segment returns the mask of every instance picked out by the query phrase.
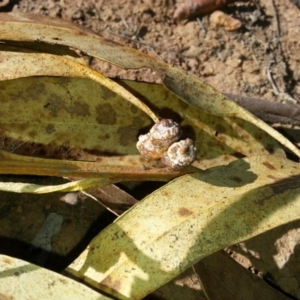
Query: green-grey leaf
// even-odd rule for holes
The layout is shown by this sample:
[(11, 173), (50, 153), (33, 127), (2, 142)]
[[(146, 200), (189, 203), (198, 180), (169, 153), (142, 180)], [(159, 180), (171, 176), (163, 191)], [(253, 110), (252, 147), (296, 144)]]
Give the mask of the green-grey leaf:
[(280, 225), (299, 218), (300, 210), (300, 165), (284, 159), (271, 156), (259, 156), (234, 162), (227, 166), (217, 167), (192, 175), (186, 175), (176, 179), (150, 195), (124, 214), (95, 238), (86, 250), (67, 270), (75, 276), (97, 288), (123, 299), (139, 299), (156, 289), (202, 258), (216, 251), (259, 234)]

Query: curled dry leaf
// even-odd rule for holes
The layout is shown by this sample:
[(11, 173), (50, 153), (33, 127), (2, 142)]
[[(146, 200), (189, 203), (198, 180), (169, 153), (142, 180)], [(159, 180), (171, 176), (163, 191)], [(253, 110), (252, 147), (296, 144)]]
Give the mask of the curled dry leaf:
[(221, 11), (214, 11), (210, 16), (210, 21), (215, 24), (217, 25), (224, 26), (225, 30), (229, 31), (233, 31), (237, 30), (242, 27), (242, 23), (241, 21), (230, 16)]
[(175, 9), (174, 18), (180, 20), (192, 18), (197, 16), (203, 14), (209, 13), (220, 8), (229, 4), (238, 1), (236, 0), (185, 0), (176, 10)]

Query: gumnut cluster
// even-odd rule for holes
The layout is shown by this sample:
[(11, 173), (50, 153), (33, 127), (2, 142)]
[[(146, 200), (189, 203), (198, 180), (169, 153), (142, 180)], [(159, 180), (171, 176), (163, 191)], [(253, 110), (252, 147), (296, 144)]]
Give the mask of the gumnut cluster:
[(139, 136), (137, 144), (137, 148), (143, 156), (157, 160), (161, 160), (165, 165), (173, 169), (179, 169), (189, 165), (195, 160), (196, 148), (195, 148), (192, 140), (188, 138), (184, 140), (179, 140), (181, 136), (182, 132), (180, 127), (177, 123), (170, 119), (163, 119), (154, 125), (147, 134)]

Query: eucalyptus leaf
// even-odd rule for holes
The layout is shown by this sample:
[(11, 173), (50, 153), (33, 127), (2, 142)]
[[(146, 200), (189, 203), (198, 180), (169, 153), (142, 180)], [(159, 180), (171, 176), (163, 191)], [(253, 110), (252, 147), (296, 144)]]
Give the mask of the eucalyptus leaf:
[[(90, 68), (83, 62), (70, 56), (66, 57), (62, 55), (56, 55), (45, 53), (38, 53), (30, 51), (28, 49), (8, 47), (4, 45), (0, 45), (0, 53), (1, 67), (0, 80), (5, 80), (31, 76), (47, 76), (45, 75), (55, 76), (74, 77), (89, 78), (99, 83), (106, 88), (110, 90), (112, 94), (115, 93), (119, 95), (139, 108), (150, 116), (157, 123), (158, 119), (154, 113), (142, 102), (128, 91), (114, 81), (97, 72)], [(26, 60), (26, 67), (19, 68), (24, 64)]]
[(299, 164), (272, 156), (259, 156), (233, 162), (227, 166), (216, 167), (196, 174), (183, 176), (174, 180), (151, 194), (124, 214), (104, 230), (93, 240), (85, 251), (68, 267), (67, 271), (97, 289), (102, 290), (121, 299), (140, 299), (161, 286), (204, 257), (228, 246), (250, 238), (277, 226), (298, 219), (300, 211), (300, 168)]
[(67, 300), (71, 299), (78, 300), (88, 299), (93, 300), (108, 300), (112, 298), (100, 294), (88, 287), (73, 280), (41, 267), (29, 263), (19, 259), (3, 255), (0, 255), (0, 291), (1, 299), (20, 299), (24, 300), (41, 299), (54, 300), (58, 299), (63, 300)]

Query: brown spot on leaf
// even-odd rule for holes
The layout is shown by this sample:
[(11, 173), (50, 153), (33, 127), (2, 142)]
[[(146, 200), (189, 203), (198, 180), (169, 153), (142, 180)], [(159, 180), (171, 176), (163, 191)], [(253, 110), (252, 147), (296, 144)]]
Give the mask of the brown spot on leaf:
[(268, 162), (264, 162), (263, 165), (267, 167), (268, 169), (272, 170), (276, 170), (276, 169), (273, 165)]
[(34, 130), (32, 130), (28, 132), (29, 137), (33, 139), (37, 136), (37, 132)]
[(89, 107), (88, 104), (79, 101), (75, 101), (73, 106), (70, 108), (69, 112), (72, 114), (79, 116), (86, 116), (90, 115)]
[(169, 196), (169, 192), (165, 191), (163, 192), (163, 196), (164, 196), (168, 198)]
[(58, 79), (58, 84), (66, 87), (63, 88), (67, 88), (67, 86), (71, 81), (72, 83), (72, 79), (67, 77), (62, 77)]
[[(21, 101), (28, 102), (29, 100), (30, 99), (26, 98), (25, 92), (20, 90), (16, 91), (13, 95), (12, 93), (11, 99), (15, 101)], [(1, 88), (2, 90), (2, 87)], [(5, 97), (4, 98), (5, 100)]]
[(57, 94), (51, 93), (47, 100), (47, 104), (43, 107), (46, 107), (44, 108), (50, 111), (51, 116), (56, 117), (57, 117), (58, 112), (63, 108), (64, 108), (64, 103), (62, 99), (56, 95)]
[(68, 283), (68, 281), (67, 280), (63, 278), (59, 278), (59, 281), (63, 284), (67, 285)]
[(192, 213), (189, 209), (188, 209), (184, 207), (182, 207), (178, 210), (178, 214), (182, 217), (187, 217), (193, 214)]
[(26, 89), (24, 94), (23, 95), (20, 99), (24, 100), (26, 102), (34, 100), (38, 100), (40, 96), (40, 95), (44, 95), (46, 93), (45, 84), (43, 83), (38, 83), (36, 84), (32, 84)]
[(278, 180), (281, 178), (278, 178), (272, 175), (267, 175), (267, 178), (269, 178), (273, 180)]
[(117, 120), (117, 115), (115, 111), (111, 105), (107, 103), (106, 104), (102, 104), (97, 106), (96, 109), (96, 115), (97, 113), (96, 119), (99, 124), (113, 125), (116, 124)]
[(79, 31), (76, 33), (80, 36), (88, 36), (88, 33), (87, 33), (83, 31)]
[(132, 144), (130, 143), (135, 143), (135, 142), (137, 139), (137, 129), (131, 126), (127, 126), (125, 127), (119, 128), (117, 132), (118, 132), (119, 137), (119, 141), (120, 145), (125, 146)]
[(139, 128), (143, 127), (144, 123), (144, 120), (140, 117), (134, 117), (132, 122), (133, 126)]
[(97, 137), (98, 140), (101, 141), (106, 141), (110, 139), (110, 135), (108, 134), (99, 134)]
[(137, 107), (133, 105), (131, 105), (130, 109), (132, 113), (136, 114), (138, 111)]
[(109, 89), (103, 86), (101, 87), (101, 91), (103, 99), (104, 100), (110, 100), (110, 99), (115, 97), (117, 95)]
[(147, 158), (146, 158), (143, 156), (139, 156), (139, 160), (138, 158), (139, 163), (143, 164), (144, 163), (148, 162)]
[(125, 146), (127, 146), (133, 143), (135, 144), (137, 140), (138, 134), (138, 130), (144, 126), (144, 121), (142, 118), (138, 117), (134, 117), (131, 125), (123, 127), (118, 129), (119, 141), (120, 145)]
[(135, 159), (129, 158), (127, 160), (129, 165), (134, 165), (137, 163), (133, 160)]
[(46, 127), (46, 132), (47, 134), (51, 134), (51, 133), (55, 132), (55, 128), (53, 124), (48, 124)]

